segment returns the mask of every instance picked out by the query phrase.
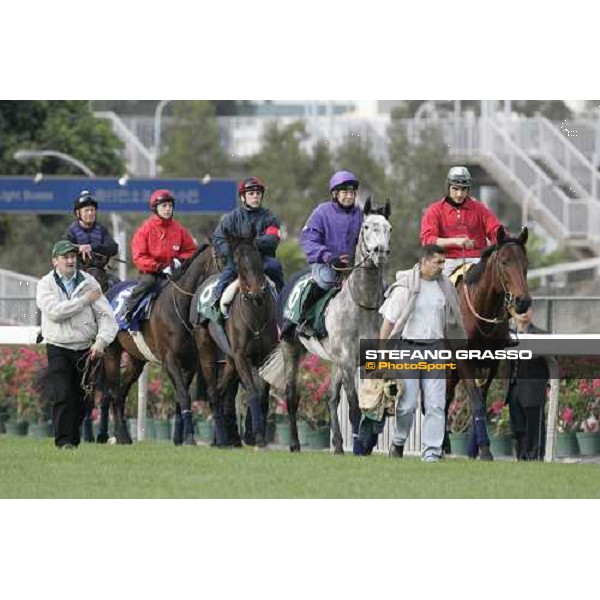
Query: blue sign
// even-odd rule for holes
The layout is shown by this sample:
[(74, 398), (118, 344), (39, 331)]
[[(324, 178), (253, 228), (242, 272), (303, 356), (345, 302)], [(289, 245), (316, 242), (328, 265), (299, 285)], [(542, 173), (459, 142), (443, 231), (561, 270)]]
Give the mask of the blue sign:
[(101, 212), (149, 212), (149, 196), (155, 190), (165, 188), (171, 191), (175, 197), (177, 213), (222, 213), (235, 209), (237, 198), (236, 182), (232, 180), (211, 180), (207, 183), (194, 179), (129, 179), (122, 184), (115, 178), (62, 178), (45, 176), (38, 182), (32, 177), (0, 177), (0, 212), (29, 213), (33, 212), (47, 214), (72, 212), (73, 204), (82, 190), (88, 190), (97, 198)]

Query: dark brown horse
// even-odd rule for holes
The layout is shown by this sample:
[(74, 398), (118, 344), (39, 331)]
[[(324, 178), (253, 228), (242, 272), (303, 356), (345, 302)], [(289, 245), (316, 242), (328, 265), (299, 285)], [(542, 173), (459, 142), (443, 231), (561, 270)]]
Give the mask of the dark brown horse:
[[(497, 235), (497, 243), (483, 252), (479, 263), (470, 269), (457, 285), (463, 319), (468, 339), (468, 350), (496, 350), (506, 348), (509, 342), (509, 320), (513, 312), (520, 314), (526, 312), (531, 303), (527, 282), (528, 263), (526, 249), (528, 231), (525, 227), (517, 239), (509, 237), (501, 226)], [(483, 360), (459, 360), (448, 387), (447, 409), (454, 396), (454, 391), (459, 379), (463, 380), (468, 394), (473, 417), (469, 453), (473, 459), (479, 455), (482, 460), (492, 460), (485, 418), (485, 403), (490, 385), (497, 372), (499, 360), (487, 359)], [(477, 386), (475, 376), (481, 369), (488, 370), (486, 381), (481, 389)]]
[[(202, 245), (169, 280), (155, 301), (149, 319), (143, 322), (141, 332), (150, 351), (166, 370), (175, 390), (176, 402), (175, 430), (173, 440), (176, 445), (184, 444), (195, 445), (189, 387), (197, 366), (194, 342), (189, 322), (190, 304), (195, 290), (207, 276), (217, 271), (213, 250), (207, 245)], [(148, 359), (141, 353), (128, 331), (119, 331), (115, 340), (107, 349), (104, 359), (104, 371), (106, 379), (106, 395), (103, 399), (103, 414), (106, 410), (106, 404), (109, 400), (113, 407), (114, 428), (117, 443), (128, 444), (131, 440), (125, 424), (124, 415), (125, 400), (131, 386), (139, 377)], [(129, 359), (121, 373), (121, 355), (124, 350)], [(100, 434), (107, 435), (107, 423), (102, 421)]]
[(276, 320), (276, 301), (264, 274), (262, 257), (254, 244), (254, 230), (248, 236), (229, 238), (234, 265), (239, 281), (239, 287), (230, 307), (230, 315), (225, 324), (230, 350), (218, 382), (215, 373), (215, 365), (218, 348), (214, 324), (201, 325), (193, 330), (201, 367), (214, 413), (216, 446), (228, 446), (233, 442), (230, 428), (226, 425), (224, 412), (228, 393), (240, 380), (248, 395), (248, 403), (252, 424), (252, 436), (257, 447), (264, 447), (266, 443), (266, 421), (268, 405), (268, 385), (258, 378), (256, 370), (277, 344), (278, 336)]

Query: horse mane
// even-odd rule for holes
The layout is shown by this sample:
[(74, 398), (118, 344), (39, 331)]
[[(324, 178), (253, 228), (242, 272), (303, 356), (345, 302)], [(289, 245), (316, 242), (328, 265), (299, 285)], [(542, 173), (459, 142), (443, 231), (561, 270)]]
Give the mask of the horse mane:
[(190, 266), (194, 261), (205, 249), (209, 247), (209, 243), (204, 243), (199, 245), (194, 254), (184, 261), (180, 269), (177, 270), (171, 278), (172, 280), (176, 282), (186, 273)]
[(465, 283), (471, 284), (475, 284), (479, 282), (484, 272), (485, 272), (488, 260), (493, 253), (505, 245), (510, 244), (515, 244), (520, 246), (526, 255), (526, 250), (525, 245), (521, 242), (519, 238), (510, 237), (506, 237), (501, 243), (492, 245), (481, 252), (481, 261), (468, 270), (464, 278)]

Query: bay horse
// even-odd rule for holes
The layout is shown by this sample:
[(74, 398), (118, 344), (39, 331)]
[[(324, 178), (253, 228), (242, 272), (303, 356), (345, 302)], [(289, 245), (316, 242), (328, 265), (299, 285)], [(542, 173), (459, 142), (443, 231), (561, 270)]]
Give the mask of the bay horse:
[[(154, 302), (149, 319), (142, 322), (141, 332), (149, 349), (166, 370), (175, 390), (176, 400), (175, 426), (173, 440), (175, 445), (195, 445), (189, 387), (196, 370), (197, 362), (193, 337), (189, 321), (190, 305), (195, 289), (209, 275), (217, 271), (213, 249), (207, 244), (202, 244), (190, 258), (171, 276)], [(104, 369), (106, 393), (103, 399), (102, 418), (99, 437), (107, 438), (108, 424), (108, 403), (112, 403), (116, 443), (129, 444), (133, 442), (127, 430), (124, 417), (125, 400), (132, 385), (139, 377), (148, 359), (141, 353), (128, 331), (119, 331), (113, 343), (107, 348), (104, 358)], [(129, 358), (121, 369), (121, 357), (124, 350)], [(108, 296), (112, 295), (109, 289)]]
[[(353, 454), (363, 455), (365, 450), (359, 438), (359, 428), (361, 416), (355, 382), (356, 371), (360, 364), (359, 339), (378, 339), (381, 320), (378, 310), (384, 299), (383, 268), (389, 258), (391, 226), (389, 222), (391, 211), (389, 198), (383, 208), (373, 209), (369, 197), (363, 208), (364, 218), (360, 231), (353, 265), (347, 269), (349, 274), (343, 283), (340, 291), (329, 303), (325, 311), (325, 325), (328, 337), (320, 342), (303, 338), (294, 331), (290, 337), (283, 337), (280, 343), (280, 353), (282, 357), (286, 400), (290, 424), (290, 452), (300, 452), (297, 425), (298, 396), (297, 385), (297, 376), (303, 344), (310, 352), (317, 354), (331, 362), (331, 376), (328, 399), (334, 450), (334, 454), (343, 454), (343, 439), (337, 414), (342, 384), (347, 398), (353, 438)], [(273, 356), (260, 371), (266, 379), (273, 382), (277, 380), (276, 371), (281, 369), (281, 358)], [(285, 306), (293, 286), (289, 284), (281, 291), (280, 304)]]
[(268, 407), (268, 385), (258, 377), (257, 369), (277, 345), (278, 339), (276, 312), (276, 300), (264, 273), (262, 257), (254, 242), (256, 232), (253, 226), (248, 235), (228, 238), (235, 270), (238, 275), (239, 287), (229, 308), (229, 316), (224, 325), (230, 347), (226, 360), (218, 381), (215, 366), (218, 349), (216, 332), (214, 324), (200, 325), (194, 329), (194, 337), (207, 392), (212, 405), (215, 426), (216, 446), (223, 447), (232, 444), (237, 431), (231, 432), (231, 420), (227, 424), (224, 410), (232, 389), (236, 389), (240, 380), (248, 395), (248, 404), (252, 427), (252, 437), (256, 446), (260, 448), (266, 446), (266, 422)]
[[(471, 268), (459, 281), (457, 285), (463, 321), (468, 339), (467, 350), (496, 350), (506, 348), (509, 342), (509, 321), (513, 312), (520, 314), (526, 312), (532, 303), (527, 283), (528, 262), (526, 248), (528, 229), (524, 228), (518, 238), (509, 237), (501, 226), (497, 234), (497, 243), (483, 251), (480, 262)], [(457, 369), (453, 371), (447, 389), (446, 412), (454, 396), (454, 391), (459, 379), (463, 381), (467, 391), (473, 419), (470, 435), (469, 456), (474, 459), (479, 455), (482, 460), (494, 460), (489, 448), (490, 441), (487, 432), (485, 407), (488, 390), (498, 370), (499, 360), (488, 359), (484, 360), (457, 360)], [(476, 372), (488, 368), (486, 381), (480, 390), (475, 380)]]

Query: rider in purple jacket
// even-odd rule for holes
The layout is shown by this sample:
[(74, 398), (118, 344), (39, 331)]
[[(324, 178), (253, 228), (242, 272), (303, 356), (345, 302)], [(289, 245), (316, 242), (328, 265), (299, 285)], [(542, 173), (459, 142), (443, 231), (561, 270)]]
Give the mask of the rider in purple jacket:
[(300, 243), (312, 271), (313, 283), (302, 309), (301, 322), (297, 329), (298, 333), (309, 336), (315, 335), (313, 329), (305, 319), (308, 310), (326, 292), (341, 282), (340, 271), (334, 270), (345, 268), (352, 264), (363, 218), (362, 209), (355, 204), (359, 181), (355, 175), (348, 171), (337, 171), (331, 178), (329, 184), (330, 200), (317, 206), (308, 219), (300, 235)]

